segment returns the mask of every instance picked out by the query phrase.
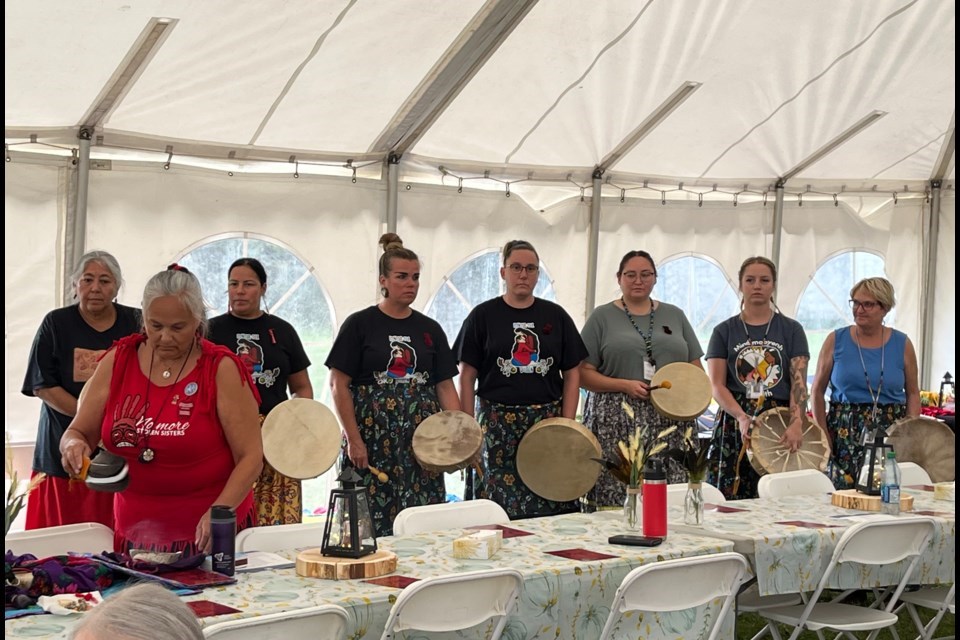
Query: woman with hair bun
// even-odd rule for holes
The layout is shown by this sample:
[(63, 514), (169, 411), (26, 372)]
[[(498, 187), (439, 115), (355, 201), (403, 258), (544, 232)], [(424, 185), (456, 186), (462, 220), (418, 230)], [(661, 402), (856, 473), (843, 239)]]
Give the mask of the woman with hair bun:
[[(444, 332), (438, 322), (410, 308), (418, 295), (421, 266), (418, 256), (404, 246), (398, 235), (389, 232), (379, 239), (383, 249), (379, 262), (380, 303), (349, 315), (340, 330), (325, 363), (330, 369), (330, 381), (334, 403), (347, 440), (340, 464), (357, 468), (367, 490), (377, 536), (391, 535), (396, 514), (406, 507), (445, 502), (446, 496), (443, 474), (422, 469), (415, 459), (412, 448), (413, 433), (422, 420), (442, 410), (459, 410), (460, 404), (452, 379), (457, 373), (456, 363)], [(370, 465), (389, 475), (389, 482), (381, 483), (368, 470)]]
[(153, 276), (145, 286), (142, 302), (144, 331), (121, 339), (104, 355), (82, 395), (77, 414), (59, 442), (63, 466), (71, 475), (79, 476), (97, 443), (127, 462), (129, 485), (115, 496), (115, 550), (128, 553), (133, 549), (183, 553), (184, 557), (209, 552), (211, 545), (211, 507), (222, 506), (235, 510), (238, 530), (255, 524), (252, 487), (261, 470), (263, 456), (257, 409), (260, 399), (244, 364), (230, 351), (203, 338), (206, 308), (198, 279), (185, 268), (175, 264)]

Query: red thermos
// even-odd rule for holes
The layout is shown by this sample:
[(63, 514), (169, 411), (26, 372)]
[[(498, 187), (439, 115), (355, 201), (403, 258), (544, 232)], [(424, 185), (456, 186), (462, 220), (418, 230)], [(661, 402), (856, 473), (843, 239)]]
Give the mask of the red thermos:
[(649, 460), (646, 465), (644, 471), (642, 490), (642, 531), (644, 536), (664, 538), (667, 536), (667, 482), (665, 470), (659, 460)]

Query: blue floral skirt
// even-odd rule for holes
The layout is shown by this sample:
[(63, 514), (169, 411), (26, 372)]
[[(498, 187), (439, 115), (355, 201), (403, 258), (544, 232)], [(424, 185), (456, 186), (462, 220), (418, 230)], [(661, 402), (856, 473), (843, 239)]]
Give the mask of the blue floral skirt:
[[(873, 407), (873, 403), (830, 403), (827, 415), (827, 430), (832, 449), (828, 472), (837, 490), (853, 488), (863, 456), (863, 434), (868, 425), (873, 425), (870, 418)], [(885, 429), (898, 420), (906, 416), (906, 404), (886, 404), (878, 406), (877, 424)]]

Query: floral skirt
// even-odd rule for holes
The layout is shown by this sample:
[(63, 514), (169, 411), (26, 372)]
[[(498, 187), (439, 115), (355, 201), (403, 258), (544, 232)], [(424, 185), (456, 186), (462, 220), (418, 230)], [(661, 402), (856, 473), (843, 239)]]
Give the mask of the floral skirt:
[(512, 519), (554, 515), (579, 511), (579, 501), (559, 502), (546, 499), (532, 492), (523, 482), (518, 472), (516, 462), (517, 447), (527, 431), (539, 421), (561, 415), (561, 405), (559, 401), (554, 403), (524, 406), (509, 406), (477, 398), (477, 416), (484, 432), (484, 439), (482, 463), (483, 479), (479, 484), (480, 490), (479, 495), (499, 503)]
[[(757, 498), (757, 486), (760, 476), (750, 463), (746, 455), (739, 463), (739, 472), (740, 480), (737, 492), (732, 491), (736, 479), (738, 460), (743, 441), (738, 422), (733, 416), (722, 410), (718, 414), (719, 424), (715, 427), (708, 455), (709, 459), (707, 481), (721, 490), (727, 500), (748, 499)], [(750, 415), (755, 411), (756, 401), (748, 398), (743, 394), (733, 394), (740, 407)], [(782, 401), (769, 398), (765, 400), (763, 410), (789, 405), (789, 401)]]
[[(360, 385), (353, 388), (354, 409), (359, 430), (367, 449), (369, 464), (389, 475), (388, 482), (380, 482), (366, 469), (358, 470), (362, 485), (366, 488), (377, 537), (393, 534), (393, 521), (399, 511), (407, 507), (444, 502), (446, 497), (443, 473), (424, 470), (415, 459), (412, 447), (413, 434), (417, 426), (426, 418), (440, 411), (435, 386), (408, 383), (388, 385)], [(340, 460), (341, 468), (353, 466), (346, 454), (345, 443)]]
[[(828, 472), (837, 490), (853, 488), (863, 456), (863, 433), (867, 426), (872, 424), (870, 417), (873, 407), (873, 403), (830, 403), (827, 415), (827, 430), (832, 449)], [(878, 405), (878, 426), (885, 428), (906, 416), (906, 405), (898, 404)]]
[[(678, 429), (664, 439), (668, 448), (682, 448), (683, 434), (688, 426), (692, 426), (695, 433), (697, 428), (696, 420), (680, 421), (667, 418), (658, 413), (649, 401), (636, 399), (622, 393), (610, 392), (598, 393), (592, 392), (587, 395), (584, 411), (584, 425), (595, 434), (601, 446), (604, 457), (611, 461), (619, 460), (616, 451), (619, 441), (624, 441), (639, 427), (647, 426), (647, 444), (655, 439), (657, 434), (664, 429), (675, 425)], [(608, 472), (603, 470), (594, 488), (588, 494), (584, 509), (590, 511), (600, 508), (619, 508), (623, 506), (626, 496), (625, 486)], [(683, 466), (661, 453), (657, 455), (665, 464), (668, 484), (687, 483), (687, 473)], [(625, 402), (633, 409), (634, 419), (630, 418), (622, 407)]]
[[(254, 501), (258, 526), (265, 526), (300, 523), (302, 519), (302, 498), (301, 481), (281, 474), (264, 459), (262, 471), (256, 482), (254, 489)], [(260, 414), (261, 427), (266, 416)]]

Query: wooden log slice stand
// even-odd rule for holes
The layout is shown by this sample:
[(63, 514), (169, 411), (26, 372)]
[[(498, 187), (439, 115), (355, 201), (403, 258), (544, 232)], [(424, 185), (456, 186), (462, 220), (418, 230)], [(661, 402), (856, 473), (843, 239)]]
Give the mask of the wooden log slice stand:
[[(881, 496), (873, 496), (864, 494), (853, 489), (834, 491), (831, 501), (833, 505), (843, 508), (877, 512), (881, 511), (882, 505)], [(907, 495), (901, 493), (900, 507), (902, 512), (911, 511), (913, 507), (914, 500), (913, 496)]]
[(320, 548), (304, 550), (298, 554), (296, 560), (296, 572), (298, 576), (337, 580), (363, 579), (382, 576), (396, 571), (398, 558), (395, 553), (381, 549), (367, 556), (360, 558), (346, 558), (322, 555)]

